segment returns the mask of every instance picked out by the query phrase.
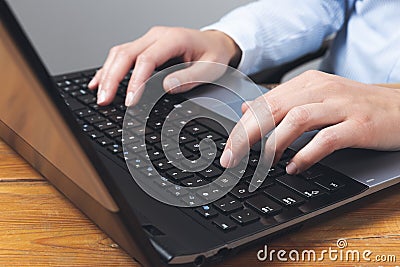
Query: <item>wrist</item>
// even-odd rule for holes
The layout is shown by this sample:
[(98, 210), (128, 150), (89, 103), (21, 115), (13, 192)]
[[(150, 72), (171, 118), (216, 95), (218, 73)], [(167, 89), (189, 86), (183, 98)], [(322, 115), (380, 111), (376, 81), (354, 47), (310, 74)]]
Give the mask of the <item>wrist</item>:
[(239, 64), (242, 56), (242, 52), (241, 50), (234, 40), (228, 35), (223, 32), (216, 30), (209, 30), (208, 33), (214, 35), (217, 39), (218, 37), (219, 43), (223, 46), (221, 46), (227, 55), (228, 59), (228, 64), (234, 68), (238, 67)]

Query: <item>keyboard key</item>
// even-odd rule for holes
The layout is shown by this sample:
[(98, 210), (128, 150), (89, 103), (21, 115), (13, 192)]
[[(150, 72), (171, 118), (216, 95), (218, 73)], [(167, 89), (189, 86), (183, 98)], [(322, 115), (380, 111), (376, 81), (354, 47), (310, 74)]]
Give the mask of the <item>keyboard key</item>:
[(114, 139), (122, 136), (122, 129), (115, 127), (117, 128), (113, 128), (105, 130), (105, 134), (109, 136), (110, 138)]
[[(209, 118), (200, 118), (195, 120), (195, 122), (197, 122), (210, 129), (211, 129), (216, 132), (220, 135), (225, 138), (227, 138), (228, 135), (226, 130), (225, 129), (221, 124), (214, 120)], [(228, 132), (229, 132), (233, 129), (234, 125), (233, 123), (231, 127), (227, 127)]]
[(326, 168), (323, 167), (319, 165), (314, 165), (307, 170), (300, 174), (304, 178), (309, 180), (314, 179), (323, 175), (325, 171), (326, 174)]
[(93, 124), (93, 126), (97, 128), (99, 131), (103, 131), (113, 128), (117, 127), (116, 126), (114, 123), (107, 120), (97, 123)]
[(82, 130), (87, 133), (95, 130), (94, 127), (86, 123), (85, 122), (82, 126)]
[(151, 128), (156, 131), (161, 129), (163, 125), (164, 121), (162, 120), (152, 120), (147, 122), (147, 126)]
[(282, 175), (286, 173), (286, 171), (280, 167), (278, 166), (272, 166), (269, 171), (267, 177), (275, 178)]
[(197, 124), (195, 124), (195, 125), (187, 127), (184, 127), (184, 130), (191, 135), (196, 136), (200, 134), (205, 133), (209, 131), (208, 128), (205, 127), (201, 125)]
[(124, 120), (124, 116), (121, 114), (114, 114), (106, 117), (113, 122), (118, 124), (122, 124), (123, 120)]
[(191, 142), (187, 144), (185, 144), (185, 148), (189, 150), (190, 152), (197, 153), (199, 152), (199, 146), (200, 148), (199, 142), (195, 141), (193, 142)]
[(256, 168), (259, 162), (259, 155), (252, 153), (251, 153), (249, 157), (248, 164), (250, 166), (254, 168)]
[(214, 218), (213, 225), (214, 223), (217, 227), (225, 232), (231, 231), (237, 227), (232, 221), (225, 218), (216, 218), (215, 220)]
[(264, 190), (264, 194), (265, 193), (280, 203), (285, 206), (293, 206), (298, 205), (304, 202), (304, 199), (299, 196), (295, 193), (284, 187), (279, 185), (274, 185), (270, 187), (269, 187)]
[(217, 177), (219, 177), (223, 172), (222, 170), (213, 165), (211, 165), (209, 166), (203, 170), (199, 172), (200, 175), (206, 179), (211, 179)]
[(290, 149), (287, 149), (282, 155), (280, 161), (285, 162), (283, 161), (287, 161), (287, 160), (292, 158), (296, 153), (296, 152)]
[(179, 136), (179, 144), (184, 144), (194, 142), (198, 141), (195, 139), (197, 138), (195, 138), (187, 133), (181, 133)]
[(87, 105), (90, 104), (95, 103), (97, 99), (95, 96), (91, 95), (83, 95), (78, 97), (78, 100)]
[(311, 198), (318, 197), (324, 194), (323, 190), (314, 184), (308, 182), (304, 180), (297, 176), (289, 175), (285, 175), (285, 176), (277, 178), (277, 181), (296, 191), (297, 192), (307, 198)]
[(161, 137), (159, 133), (154, 133), (150, 134), (147, 134), (145, 138), (146, 139), (146, 143), (151, 144), (153, 144), (161, 142)]
[(123, 150), (121, 146), (117, 144), (113, 144), (115, 145), (112, 145), (106, 148), (110, 151), (115, 154), (120, 153), (122, 153)]
[(327, 175), (314, 179), (316, 180), (312, 180), (318, 185), (321, 186), (325, 189), (329, 191), (334, 191), (340, 188), (344, 187), (344, 183), (339, 179), (335, 177), (332, 175)]
[(248, 209), (243, 209), (245, 210), (242, 210), (232, 214), (230, 217), (237, 222), (242, 225), (250, 224), (251, 223), (259, 220), (260, 218), (259, 216), (252, 211)]
[(222, 136), (221, 136), (213, 131), (209, 131), (205, 133), (203, 133), (198, 135), (198, 138), (203, 139), (207, 138), (212, 140), (214, 141), (218, 141), (222, 139)]
[[(198, 159), (196, 160), (190, 160), (186, 163), (183, 163), (184, 166), (190, 171), (194, 170), (195, 169), (202, 169), (206, 168), (208, 164), (203, 160)], [(202, 176), (206, 178), (208, 177)], [(201, 172), (200, 173), (201, 175)], [(211, 176), (211, 173), (210, 174)]]
[(183, 185), (187, 187), (197, 187), (202, 186), (208, 184), (208, 182), (204, 179), (197, 176), (193, 176), (193, 177), (186, 179), (182, 180), (181, 183)]
[(226, 145), (226, 140), (220, 140), (216, 142), (216, 146), (218, 150), (223, 151)]
[(212, 218), (217, 216), (218, 214), (217, 210), (212, 206), (208, 205), (207, 205), (200, 207), (194, 210), (203, 217), (207, 219)]
[(99, 115), (95, 115), (91, 116), (85, 117), (85, 119), (88, 123), (93, 124), (98, 123), (106, 120), (105, 119), (105, 118)]
[(96, 130), (86, 133), (93, 139), (96, 139), (104, 136), (104, 134)]
[(229, 196), (227, 196), (223, 198), (213, 203), (213, 204), (217, 209), (226, 214), (231, 213), (235, 211), (239, 210), (243, 208), (243, 205), (237, 200)]
[(212, 201), (219, 198), (221, 195), (221, 189), (218, 188), (214, 186), (209, 186), (211, 187), (204, 188), (197, 190), (197, 194), (208, 201)]
[(171, 187), (168, 189), (168, 193), (169, 192), (175, 196), (178, 197), (182, 197), (188, 194), (189, 192), (188, 190), (181, 186), (177, 185)]
[(163, 133), (168, 137), (170, 137), (178, 135), (178, 133), (179, 133), (177, 129), (172, 127), (167, 127), (163, 129)]
[(198, 206), (198, 205), (202, 203), (202, 201), (198, 196), (194, 195), (190, 194), (187, 194), (182, 197), (181, 196), (181, 200), (185, 203), (190, 207)]
[(254, 193), (250, 193), (248, 190), (248, 185), (246, 184), (242, 184), (242, 183), (236, 186), (231, 190), (229, 194), (230, 194), (235, 197), (239, 199), (244, 199), (250, 197), (254, 195)]
[(103, 146), (108, 146), (112, 144), (113, 144), (113, 140), (112, 140), (108, 138), (103, 136), (104, 137), (97, 138), (96, 141)]
[[(257, 189), (261, 189), (265, 188), (274, 184), (274, 179), (268, 176), (264, 178), (265, 174), (257, 175), (259, 174), (254, 174), (252, 178), (253, 179), (246, 179), (245, 183), (249, 185), (251, 184), (257, 188)], [(256, 179), (253, 180), (254, 177), (256, 177)]]
[(172, 145), (174, 141), (170, 139), (163, 139), (163, 142), (160, 142), (153, 144), (155, 147), (156, 148), (163, 151), (167, 151), (171, 150), (172, 146), (173, 147)]
[(281, 212), (282, 210), (282, 206), (278, 205), (278, 204), (267, 197), (263, 195), (258, 195), (248, 199), (245, 203), (256, 210), (261, 214), (270, 216), (275, 215)]
[(237, 184), (239, 180), (240, 179), (234, 176), (229, 174), (230, 173), (226, 173), (222, 175), (222, 176), (215, 180), (215, 183), (219, 186), (223, 188), (231, 187)]
[(94, 110), (87, 108), (85, 109), (79, 110), (75, 112), (76, 115), (81, 118), (93, 115), (95, 114)]
[(152, 162), (155, 167), (159, 170), (162, 171), (166, 171), (173, 168), (174, 166), (173, 164), (172, 166), (172, 161), (169, 161), (165, 158), (162, 159), (157, 161)]
[(176, 168), (173, 169), (166, 172), (167, 177), (168, 177), (173, 180), (178, 181), (188, 178), (192, 177), (193, 175), (193, 173), (185, 172)]
[(158, 150), (154, 150), (150, 152), (148, 152), (149, 157), (151, 161), (156, 161), (161, 159), (165, 157), (163, 152), (162, 152)]
[(86, 109), (86, 107), (81, 103), (75, 99), (71, 98), (64, 99), (65, 101), (65, 102), (70, 109), (70, 110), (75, 111), (82, 109)]

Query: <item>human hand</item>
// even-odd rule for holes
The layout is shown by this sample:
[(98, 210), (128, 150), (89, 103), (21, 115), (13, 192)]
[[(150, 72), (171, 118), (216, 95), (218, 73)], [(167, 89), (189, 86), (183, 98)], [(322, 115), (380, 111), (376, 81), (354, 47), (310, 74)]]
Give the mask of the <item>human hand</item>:
[[(290, 161), (286, 168), (287, 173), (292, 174), (300, 173), (336, 150), (349, 147), (354, 148), (363, 148), (379, 150), (400, 150), (400, 89), (392, 89), (375, 85), (365, 84), (317, 71), (308, 71), (261, 96), (254, 101), (242, 105), (243, 116), (231, 133), (224, 152), (221, 158), (221, 165), (225, 167), (234, 167), (247, 152), (249, 146), (255, 143), (277, 125), (274, 131), (275, 143), (272, 138), (267, 140), (265, 147), (265, 153), (275, 152), (274, 162), (278, 161), (286, 148), (305, 132), (317, 129), (321, 129), (312, 140), (301, 149)], [(271, 114), (275, 123), (271, 120), (264, 123), (266, 117), (259, 114)]]
[[(144, 82), (151, 76), (155, 69), (170, 59), (177, 57), (182, 57), (185, 62), (200, 61), (207, 61), (227, 64), (240, 58), (240, 50), (231, 38), (219, 31), (202, 31), (183, 28), (154, 27), (143, 36), (132, 42), (113, 47), (110, 51), (108, 56), (103, 66), (96, 74), (89, 84), (91, 90), (98, 88), (98, 104), (103, 105), (109, 104), (113, 99), (115, 95), (119, 84), (129, 70), (135, 65), (127, 90), (127, 95), (125, 103), (127, 106), (136, 105), (143, 93), (141, 89)], [(164, 89), (171, 93), (177, 93), (186, 91), (197, 85), (189, 82), (196, 80), (204, 71), (204, 65), (200, 65), (193, 64), (191, 67), (178, 71), (167, 76), (163, 82)]]

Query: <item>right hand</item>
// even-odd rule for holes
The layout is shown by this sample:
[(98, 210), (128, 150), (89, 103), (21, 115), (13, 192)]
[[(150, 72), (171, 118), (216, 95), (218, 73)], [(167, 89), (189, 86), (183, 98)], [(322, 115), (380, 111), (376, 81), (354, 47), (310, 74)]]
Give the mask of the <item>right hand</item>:
[[(156, 68), (170, 59), (177, 57), (182, 57), (185, 62), (198, 61), (205, 61), (221, 63), (226, 65), (235, 60), (239, 60), (241, 52), (237, 45), (230, 37), (223, 33), (218, 31), (202, 31), (183, 28), (155, 27), (150, 30), (142, 37), (132, 42), (116, 46), (111, 49), (103, 66), (96, 74), (89, 84), (89, 88), (93, 90), (98, 88), (98, 105), (106, 105), (111, 103), (116, 93), (119, 84), (130, 69), (135, 65), (132, 75), (127, 88), (127, 95), (125, 103), (128, 107), (137, 104), (143, 92), (141, 91), (142, 85), (152, 74)], [(189, 90), (196, 85), (187, 82), (195, 80), (203, 65), (199, 64), (196, 70), (196, 64), (193, 65), (186, 69), (178, 71), (168, 75), (163, 82), (164, 89), (171, 93), (179, 93)]]

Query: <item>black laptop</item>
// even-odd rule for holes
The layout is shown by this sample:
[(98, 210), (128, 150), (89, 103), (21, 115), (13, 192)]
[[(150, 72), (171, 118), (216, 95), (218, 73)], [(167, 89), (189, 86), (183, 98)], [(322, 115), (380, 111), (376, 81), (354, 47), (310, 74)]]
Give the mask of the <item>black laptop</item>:
[[(219, 165), (219, 159), (231, 128), (236, 122), (194, 101), (190, 108), (181, 108), (176, 119), (182, 130), (178, 132), (171, 128), (169, 134), (176, 137), (180, 151), (176, 159), (182, 156), (195, 162), (199, 155), (200, 142), (206, 139), (213, 142), (216, 149), (209, 155), (213, 160), (195, 172), (178, 169), (165, 155), (167, 149), (161, 139), (163, 122), (175, 108), (187, 101), (187, 95), (164, 94), (156, 103), (148, 103), (146, 96), (135, 109), (135, 118), (128, 123), (129, 136), (123, 133), (124, 119), (127, 113), (124, 105), (125, 89), (130, 77), (130, 72), (121, 83), (116, 97), (111, 105), (102, 108), (96, 104), (96, 91), (91, 92), (86, 87), (96, 70), (92, 69), (51, 77), (26, 36), (5, 0), (0, 0), (0, 75), (2, 83), (0, 102), (0, 137), (20, 154), (70, 200), (133, 257), (144, 266), (186, 265), (195, 266), (219, 262), (229, 255), (235, 254), (250, 243), (276, 235), (302, 225), (308, 220), (399, 182), (400, 172), (400, 152), (377, 152), (365, 150), (346, 150), (336, 153), (298, 176), (288, 176), (285, 171), (286, 163), (295, 152), (291, 149), (287, 150), (280, 161), (268, 171), (267, 179), (261, 179), (254, 193), (248, 190), (260, 157), (260, 149), (253, 147), (249, 153), (249, 162), (227, 171)], [(140, 187), (131, 176), (144, 177), (155, 187), (166, 194), (181, 197), (183, 205), (177, 206), (165, 204), (152, 197)], [(232, 187), (230, 191), (223, 196), (207, 201), (212, 191), (195, 195), (205, 201), (199, 206), (186, 189), (215, 182), (223, 173), (227, 179), (220, 179), (214, 190)], [(194, 112), (204, 115), (192, 120), (185, 120), (185, 114)], [(138, 116), (151, 104), (148, 116)], [(309, 136), (304, 136), (294, 147), (301, 145)], [(131, 149), (126, 152), (122, 143), (129, 145)], [(150, 159), (151, 165), (142, 164)], [(208, 118), (218, 118), (219, 123)], [(229, 127), (221, 127), (221, 121)]]

